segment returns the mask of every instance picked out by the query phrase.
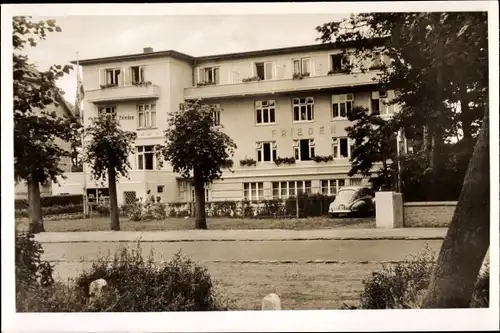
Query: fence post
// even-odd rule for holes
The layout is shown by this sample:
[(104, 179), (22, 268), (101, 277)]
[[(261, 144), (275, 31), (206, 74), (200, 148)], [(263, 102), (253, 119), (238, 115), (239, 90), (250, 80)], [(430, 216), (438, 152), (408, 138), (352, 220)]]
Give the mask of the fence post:
[(296, 199), (296, 217), (297, 219), (300, 218), (299, 200), (299, 199), (301, 191), (298, 190), (297, 192)]

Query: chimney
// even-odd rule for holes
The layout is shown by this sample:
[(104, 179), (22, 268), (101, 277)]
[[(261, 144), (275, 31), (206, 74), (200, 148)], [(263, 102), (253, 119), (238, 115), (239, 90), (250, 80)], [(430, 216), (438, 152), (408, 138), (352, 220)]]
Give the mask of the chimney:
[(144, 47), (143, 49), (143, 53), (151, 53), (153, 52), (153, 48), (151, 47)]

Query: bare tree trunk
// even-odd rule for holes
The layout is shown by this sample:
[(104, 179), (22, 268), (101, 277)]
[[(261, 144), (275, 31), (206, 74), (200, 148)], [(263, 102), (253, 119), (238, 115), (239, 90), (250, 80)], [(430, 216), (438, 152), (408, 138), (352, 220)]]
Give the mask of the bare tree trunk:
[(431, 279), (423, 307), (428, 308), (464, 308), (469, 307), (476, 280), (485, 256), (489, 247), (489, 210), (490, 206), (489, 193), (489, 135), (488, 112), (486, 108), (480, 134), (476, 143), (463, 184), (459, 200), (448, 231), (441, 248), (438, 258), (436, 268)]
[(205, 206), (205, 193), (204, 182), (202, 177), (200, 171), (195, 169), (194, 172), (195, 199), (195, 207), (196, 211), (195, 222), (195, 229), (207, 229), (206, 217)]
[(109, 181), (108, 184), (109, 190), (110, 208), (110, 212), (111, 230), (118, 231), (120, 230), (119, 218), (119, 214), (117, 200), (116, 177), (116, 171), (112, 168), (108, 168), (108, 177)]
[(41, 207), (41, 200), (40, 189), (39, 184), (34, 175), (33, 175), (27, 180), (29, 206), (30, 218), (29, 231), (33, 233), (45, 232)]

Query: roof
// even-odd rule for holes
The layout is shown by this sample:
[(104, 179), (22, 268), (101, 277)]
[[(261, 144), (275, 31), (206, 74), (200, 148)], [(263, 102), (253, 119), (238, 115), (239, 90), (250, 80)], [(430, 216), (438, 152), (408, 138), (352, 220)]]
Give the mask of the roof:
[[(162, 57), (171, 57), (193, 63), (199, 62), (219, 60), (236, 59), (258, 57), (276, 55), (286, 53), (308, 52), (315, 51), (339, 49), (343, 47), (348, 47), (360, 41), (349, 41), (351, 42), (335, 43), (328, 43), (304, 45), (252, 51), (203, 56), (196, 57), (173, 50), (142, 53), (115, 56), (100, 58), (86, 59), (77, 61), (80, 65), (102, 64), (111, 62), (142, 59)], [(372, 43), (376, 43), (384, 39), (382, 38), (368, 40)], [(76, 60), (70, 62), (73, 64), (77, 64)]]

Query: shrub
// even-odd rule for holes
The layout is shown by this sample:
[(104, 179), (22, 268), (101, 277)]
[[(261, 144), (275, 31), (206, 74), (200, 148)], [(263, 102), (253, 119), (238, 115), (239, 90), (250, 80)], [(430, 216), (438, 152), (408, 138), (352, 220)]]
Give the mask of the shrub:
[(102, 216), (109, 216), (110, 214), (110, 209), (109, 205), (103, 204), (99, 204), (95, 205), (93, 210), (99, 215)]
[[(369, 280), (363, 281), (364, 285), (364, 289), (361, 294), (361, 308), (366, 309), (401, 309), (420, 308), (429, 284), (431, 276), (435, 267), (435, 254), (427, 248), (423, 253), (405, 262), (398, 263), (392, 266), (384, 266), (382, 270), (377, 272), (373, 272), (372, 276)], [(489, 301), (489, 268), (485, 272), (479, 275), (471, 304), (471, 307), (488, 307)]]
[(241, 200), (241, 215), (244, 217), (253, 217), (254, 215), (254, 207), (253, 207), (251, 202), (247, 200), (243, 200), (242, 202)]
[(41, 244), (34, 239), (34, 234), (28, 233), (16, 232), (15, 241), (15, 265), (16, 287), (16, 307), (20, 312), (30, 306), (26, 300), (29, 300), (29, 295), (52, 286), (54, 282), (53, 276), (53, 268), (50, 263), (41, 259), (41, 256), (44, 252)]
[(236, 201), (215, 201), (211, 203), (213, 214), (213, 216), (223, 216), (227, 217), (231, 216), (231, 213), (235, 211), (237, 206)]
[(88, 296), (89, 283), (100, 278), (107, 280), (110, 291), (104, 294), (100, 304), (96, 310), (100, 311), (103, 306), (106, 311), (118, 312), (189, 311), (228, 310), (230, 306), (228, 301), (218, 291), (207, 270), (203, 267), (182, 256), (180, 252), (176, 253), (167, 263), (159, 264), (154, 262), (152, 251), (147, 260), (143, 258), (139, 242), (136, 249), (122, 248), (109, 262), (109, 258), (100, 258), (98, 262), (94, 263), (90, 271), (83, 273), (76, 281), (77, 286), (82, 290), (83, 294)]

